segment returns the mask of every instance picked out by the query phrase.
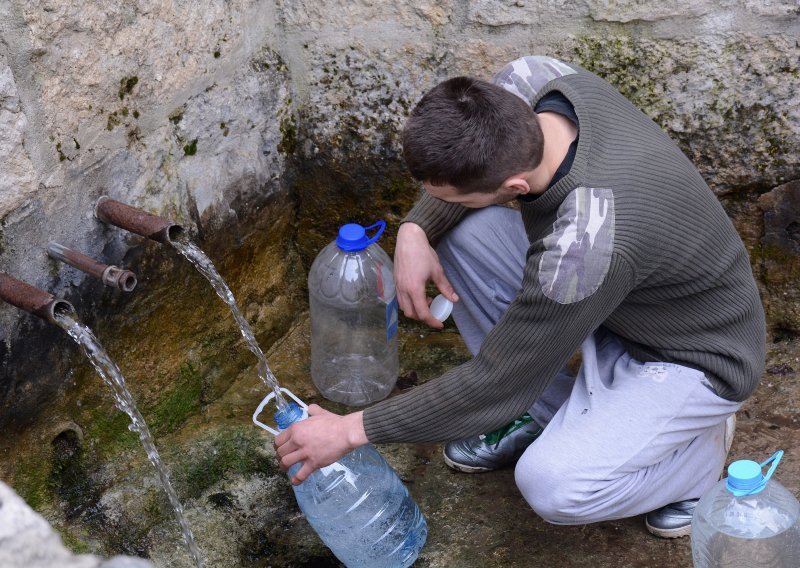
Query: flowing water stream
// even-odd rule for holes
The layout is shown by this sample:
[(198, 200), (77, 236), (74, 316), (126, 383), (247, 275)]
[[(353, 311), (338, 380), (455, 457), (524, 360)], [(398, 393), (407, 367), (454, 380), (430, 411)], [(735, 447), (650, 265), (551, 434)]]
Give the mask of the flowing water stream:
[(103, 348), (89, 328), (68, 314), (56, 312), (55, 320), (81, 347), (103, 380), (112, 390), (117, 408), (127, 414), (131, 421), (128, 429), (137, 433), (150, 461), (157, 470), (162, 486), (167, 495), (181, 529), (185, 543), (197, 567), (203, 568), (203, 556), (195, 541), (181, 504), (169, 478), (167, 468), (162, 462), (148, 427), (127, 387), (120, 369)]
[(188, 238), (184, 235), (180, 235), (175, 239), (170, 241), (173, 247), (182, 255), (193, 264), (198, 271), (208, 280), (218, 295), (229, 307), (251, 352), (255, 355), (258, 361), (258, 373), (263, 382), (274, 392), (277, 406), (279, 410), (286, 410), (288, 405), (280, 390), (277, 380), (269, 368), (266, 358), (256, 340), (252, 329), (240, 310), (230, 289), (207, 255)]

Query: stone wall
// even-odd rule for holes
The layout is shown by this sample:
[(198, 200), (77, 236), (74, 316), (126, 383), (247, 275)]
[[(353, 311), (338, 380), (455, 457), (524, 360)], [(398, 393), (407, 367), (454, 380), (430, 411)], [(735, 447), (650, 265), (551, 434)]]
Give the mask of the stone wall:
[[(798, 256), (798, 212), (792, 205), (796, 191), (779, 190), (759, 202), (759, 196), (800, 177), (800, 12), (796, 0), (657, 1), (653, 0), (497, 0), (408, 2), (404, 0), (196, 0), (74, 3), (63, 0), (0, 0), (0, 271), (76, 302), (80, 312), (95, 310), (102, 316), (105, 304), (94, 301), (97, 291), (80, 272), (48, 260), (44, 247), (53, 240), (110, 263), (127, 262), (143, 248), (141, 240), (94, 220), (91, 210), (101, 194), (174, 218), (212, 248), (223, 252), (232, 228), (251, 220), (271, 198), (286, 196), (299, 215), (299, 248), (306, 263), (342, 217), (361, 211), (397, 222), (415, 196), (398, 157), (398, 129), (418, 97), (439, 80), (459, 73), (488, 77), (505, 62), (525, 54), (546, 54), (577, 62), (607, 78), (674, 136), (724, 202), (751, 252), (773, 327), (792, 332), (800, 331), (800, 295), (792, 286)], [(0, 364), (3, 370), (2, 406), (23, 381), (20, 361), (39, 353), (58, 366), (47, 345), (54, 331), (9, 306), (0, 304)], [(783, 213), (764, 215), (764, 206)]]

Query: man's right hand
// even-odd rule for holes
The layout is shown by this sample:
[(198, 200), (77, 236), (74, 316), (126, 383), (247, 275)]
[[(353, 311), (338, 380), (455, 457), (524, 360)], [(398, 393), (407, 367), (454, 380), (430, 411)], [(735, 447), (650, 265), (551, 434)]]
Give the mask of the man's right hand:
[(458, 302), (458, 297), (445, 275), (436, 253), (429, 243), (426, 235), (421, 226), (408, 222), (402, 224), (398, 232), (394, 258), (395, 280), (399, 305), (405, 316), (421, 321), (436, 329), (441, 329), (444, 325), (432, 315), (429, 308), (431, 299), (427, 297), (425, 289), (428, 282), (432, 281), (443, 295), (453, 302)]

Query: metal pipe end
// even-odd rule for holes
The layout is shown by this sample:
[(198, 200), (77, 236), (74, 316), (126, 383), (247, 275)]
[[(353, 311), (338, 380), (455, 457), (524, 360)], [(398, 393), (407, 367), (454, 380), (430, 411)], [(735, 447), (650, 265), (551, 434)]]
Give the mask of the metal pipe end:
[(124, 269), (118, 281), (119, 282), (118, 286), (121, 291), (129, 293), (133, 291), (137, 287), (138, 281), (136, 275), (132, 272)]
[(155, 215), (105, 196), (100, 196), (95, 205), (95, 217), (101, 221), (118, 227), (164, 244), (171, 244), (183, 231), (183, 227), (166, 218)]
[(94, 209), (94, 216), (98, 219), (102, 221), (106, 222), (102, 215), (101, 210), (101, 204), (106, 201), (112, 199), (106, 195), (99, 197), (95, 204)]
[(65, 262), (64, 252), (68, 249), (59, 243), (53, 242), (49, 242), (47, 246), (47, 252), (49, 256), (57, 260), (63, 261)]
[(184, 234), (184, 229), (181, 225), (173, 224), (167, 228), (166, 233), (166, 237), (169, 242), (171, 242), (179, 239), (180, 236)]
[(77, 320), (77, 313), (73, 305), (68, 301), (61, 299), (55, 299), (43, 308), (43, 313), (37, 314), (42, 316), (53, 324), (58, 324), (58, 318), (66, 316)]
[(111, 287), (115, 287), (124, 292), (132, 292), (135, 288), (138, 282), (136, 276), (132, 271), (125, 269), (121, 269), (110, 264), (105, 270), (102, 275), (102, 279), (103, 283)]

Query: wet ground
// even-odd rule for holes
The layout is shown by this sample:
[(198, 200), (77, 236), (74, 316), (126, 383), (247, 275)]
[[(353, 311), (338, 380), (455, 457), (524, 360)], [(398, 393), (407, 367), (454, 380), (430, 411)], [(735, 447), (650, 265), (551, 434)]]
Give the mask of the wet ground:
[[(267, 391), (255, 374), (254, 359), (232, 333), (228, 345), (215, 335), (209, 345), (215, 361), (228, 354), (213, 388), (196, 388), (209, 401), (196, 410), (193, 387), (173, 392), (168, 414), (159, 405), (149, 405), (145, 386), (153, 387), (158, 368), (150, 369), (144, 360), (138, 372), (131, 373), (131, 387), (140, 400), (176, 486), (200, 547), (208, 556), (207, 568), (259, 567), (316, 568), (340, 566), (300, 515), (284, 475), (277, 469), (269, 435), (252, 426), (251, 414)], [(75, 366), (81, 373), (38, 423), (16, 436), (0, 436), (0, 477), (8, 482), (58, 530), (71, 550), (109, 556), (122, 553), (149, 557), (157, 567), (191, 567), (173, 517), (135, 436), (127, 431), (125, 416), (113, 410), (101, 383), (84, 362)], [(391, 444), (378, 446), (408, 486), (428, 520), (429, 539), (415, 566), (419, 568), (565, 567), (610, 568), (691, 566), (690, 539), (662, 540), (648, 535), (641, 517), (584, 526), (563, 527), (546, 524), (533, 513), (516, 490), (512, 469), (473, 475), (454, 472), (443, 464), (440, 444)], [(797, 421), (800, 398), (800, 339), (787, 339), (770, 344), (766, 371), (758, 390), (738, 414), (738, 429), (728, 461), (745, 458), (762, 461), (781, 448), (787, 452), (775, 476), (796, 495), (800, 493), (800, 432)], [(470, 357), (453, 325), (438, 333), (407, 320), (401, 320), (401, 375), (396, 391), (413, 388)], [(290, 327), (269, 349), (266, 356), (278, 380), (306, 401), (340, 412), (349, 410), (320, 398), (309, 378), (309, 315), (297, 312)], [(82, 434), (82, 461), (60, 455), (53, 434), (74, 422)], [(125, 342), (115, 342), (111, 351), (135, 362), (155, 348), (125, 349)], [(159, 382), (160, 389), (192, 379), (191, 366)], [(179, 420), (175, 409), (185, 407), (186, 416)]]
[[(689, 538), (669, 540), (657, 539), (646, 531), (643, 517), (583, 526), (556, 526), (545, 523), (530, 510), (515, 488), (512, 469), (482, 474), (456, 473), (446, 467), (441, 458), (441, 444), (422, 445), (384, 445), (379, 448), (400, 473), (427, 517), (430, 531), (428, 542), (415, 566), (434, 568), (522, 567), (543, 566), (549, 567), (644, 568), (692, 566)], [(777, 478), (795, 494), (800, 496), (800, 431), (797, 420), (800, 397), (800, 341), (787, 339), (770, 345), (766, 372), (759, 388), (738, 414), (738, 428), (728, 462), (738, 459), (764, 460), (781, 448), (787, 453), (776, 473)], [(468, 354), (455, 330), (450, 328), (442, 332), (432, 332), (407, 324), (401, 337), (401, 387), (428, 380), (450, 366), (467, 359)], [(276, 374), (291, 380), (304, 366), (308, 324), (302, 322), (272, 354)], [(333, 406), (314, 397), (312, 387), (304, 395), (329, 407)]]

